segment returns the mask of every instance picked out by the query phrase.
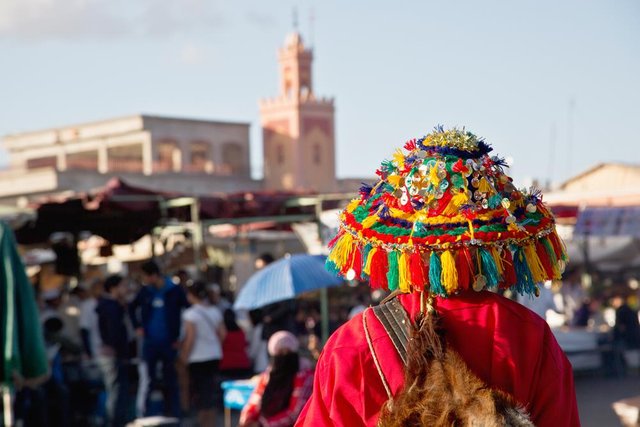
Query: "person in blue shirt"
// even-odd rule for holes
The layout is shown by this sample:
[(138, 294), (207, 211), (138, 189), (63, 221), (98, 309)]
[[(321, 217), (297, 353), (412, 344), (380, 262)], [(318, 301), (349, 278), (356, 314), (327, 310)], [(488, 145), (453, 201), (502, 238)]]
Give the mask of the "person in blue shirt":
[(149, 408), (149, 395), (160, 383), (157, 373), (158, 364), (162, 364), (162, 390), (164, 398), (164, 415), (180, 417), (180, 407), (177, 377), (175, 366), (181, 326), (181, 311), (189, 305), (182, 287), (176, 285), (167, 277), (163, 275), (156, 261), (151, 260), (146, 262), (141, 266), (144, 285), (136, 296), (130, 307), (132, 322), (138, 336), (143, 337), (142, 356), (146, 363), (149, 376), (150, 384), (147, 396), (147, 412)]

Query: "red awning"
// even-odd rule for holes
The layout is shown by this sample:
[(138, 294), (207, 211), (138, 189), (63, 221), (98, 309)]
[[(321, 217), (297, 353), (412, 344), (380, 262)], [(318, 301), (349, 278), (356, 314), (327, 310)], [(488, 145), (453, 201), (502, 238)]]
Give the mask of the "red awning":
[[(15, 232), (18, 240), (21, 244), (34, 244), (48, 241), (51, 234), (55, 232), (66, 232), (77, 233), (85, 231), (98, 235), (114, 244), (128, 244), (137, 240), (159, 225), (163, 217), (186, 221), (190, 220), (190, 207), (169, 208), (163, 213), (163, 201), (190, 196), (182, 194), (159, 192), (129, 185), (119, 178), (113, 178), (104, 187), (88, 193), (81, 193), (62, 199), (47, 199), (33, 206), (37, 213), (37, 218), (27, 223)], [(313, 213), (313, 206), (305, 207), (287, 208), (286, 202), (296, 196), (308, 195), (308, 193), (284, 192), (239, 192), (239, 193), (198, 196), (200, 219), (216, 219), (271, 216), (287, 214)]]

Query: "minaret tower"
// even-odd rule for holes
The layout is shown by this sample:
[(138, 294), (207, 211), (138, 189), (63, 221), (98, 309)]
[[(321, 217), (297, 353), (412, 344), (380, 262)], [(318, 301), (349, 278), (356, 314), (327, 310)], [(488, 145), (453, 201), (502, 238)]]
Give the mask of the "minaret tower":
[(300, 33), (294, 32), (287, 37), (283, 48), (279, 49), (278, 58), (280, 69), (280, 94), (274, 98), (261, 100), (259, 104), (263, 132), (264, 172), (265, 189), (277, 190), (308, 190), (322, 192), (331, 192), (336, 190), (335, 162), (334, 106), (333, 99), (316, 98), (312, 85), (312, 51), (304, 46)]

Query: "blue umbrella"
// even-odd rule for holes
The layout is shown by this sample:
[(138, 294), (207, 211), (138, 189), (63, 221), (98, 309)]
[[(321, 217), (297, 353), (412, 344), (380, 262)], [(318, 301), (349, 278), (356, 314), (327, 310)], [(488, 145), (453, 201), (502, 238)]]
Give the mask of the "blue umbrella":
[(303, 293), (342, 284), (341, 279), (326, 271), (324, 266), (326, 258), (324, 255), (316, 255), (298, 254), (296, 255), (288, 256), (273, 263), (255, 273), (247, 282), (240, 291), (234, 304), (234, 309), (256, 309), (277, 302), (293, 298)]

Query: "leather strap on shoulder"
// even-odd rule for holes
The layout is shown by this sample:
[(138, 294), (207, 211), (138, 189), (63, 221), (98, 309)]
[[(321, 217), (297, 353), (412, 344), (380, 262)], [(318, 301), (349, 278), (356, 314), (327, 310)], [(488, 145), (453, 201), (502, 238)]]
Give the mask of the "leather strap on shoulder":
[(407, 365), (407, 350), (410, 334), (410, 320), (406, 311), (397, 298), (393, 298), (388, 301), (372, 308), (375, 315), (384, 327), (399, 355), (403, 363)]

